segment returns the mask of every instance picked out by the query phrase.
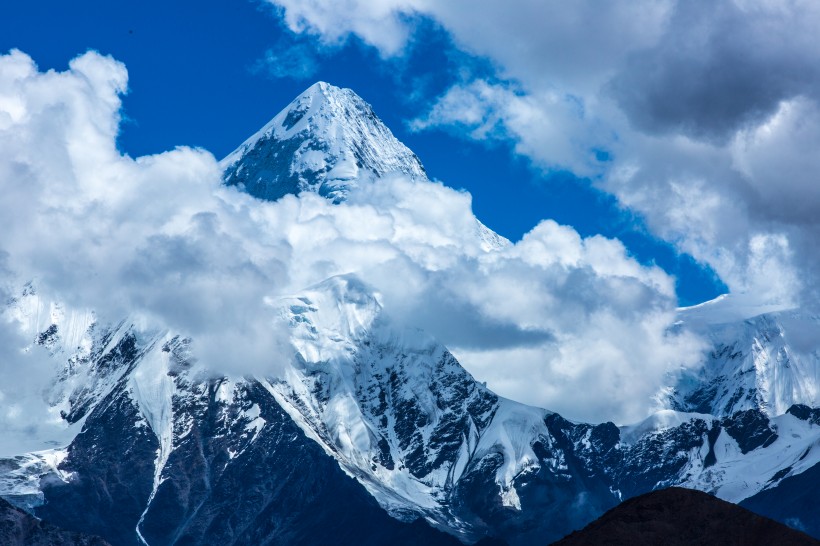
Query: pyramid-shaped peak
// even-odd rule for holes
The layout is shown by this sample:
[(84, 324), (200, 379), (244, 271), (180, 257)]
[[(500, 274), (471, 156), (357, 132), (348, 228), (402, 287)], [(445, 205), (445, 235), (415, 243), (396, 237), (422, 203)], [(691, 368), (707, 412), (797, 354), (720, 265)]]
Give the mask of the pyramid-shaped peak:
[(356, 92), (349, 88), (345, 88), (336, 86), (324, 81), (317, 81), (296, 97), (293, 102), (297, 102), (302, 97), (314, 96), (326, 101), (338, 100), (341, 101), (347, 100), (353, 102), (360, 102), (364, 104), (369, 108), (371, 106), (359, 96)]
[(426, 174), (417, 156), (399, 141), (376, 115), (369, 104), (350, 89), (343, 89), (321, 81), (310, 86), (260, 130), (222, 161), (225, 184), (239, 186), (260, 199), (275, 200), (285, 195), (312, 191), (336, 201), (344, 200), (347, 194), (362, 178), (371, 179), (397, 172), (415, 178), (426, 178)]
[(345, 102), (345, 101), (366, 103), (355, 92), (350, 89), (338, 87), (323, 81), (318, 81), (309, 87), (295, 98), (285, 110), (289, 110), (292, 107), (307, 100), (314, 100), (320, 103), (329, 104), (333, 102)]
[(284, 138), (307, 129), (314, 130), (330, 129), (332, 125), (337, 123), (348, 124), (367, 122), (385, 130), (392, 135), (373, 111), (372, 107), (351, 89), (337, 87), (322, 81), (313, 84), (298, 96), (259, 132), (265, 133), (276, 132), (278, 136)]
[(348, 92), (354, 94), (352, 90), (338, 87), (323, 81), (317, 81), (305, 90), (300, 96), (305, 95), (320, 93), (326, 96)]
[(308, 88), (305, 92), (306, 93), (314, 91), (325, 92), (333, 92), (342, 89), (338, 87), (323, 81), (317, 81)]

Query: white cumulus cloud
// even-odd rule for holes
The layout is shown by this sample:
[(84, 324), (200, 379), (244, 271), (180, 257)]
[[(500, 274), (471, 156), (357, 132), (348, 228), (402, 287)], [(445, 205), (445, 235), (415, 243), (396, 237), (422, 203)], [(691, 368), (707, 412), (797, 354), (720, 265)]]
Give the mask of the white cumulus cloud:
[[(102, 321), (137, 315), (153, 326), (193, 337), (195, 356), (215, 371), (239, 374), (276, 374), (283, 359), (290, 357), (285, 331), (271, 302), (335, 275), (353, 273), (381, 292), (386, 312), (402, 323), (430, 331), (455, 352), (464, 365), (501, 394), (559, 411), (574, 419), (632, 421), (647, 415), (666, 372), (696, 362), (702, 348), (698, 339), (669, 329), (675, 319), (674, 281), (660, 269), (636, 263), (619, 241), (598, 237), (582, 238), (574, 229), (545, 220), (516, 243), (490, 252), (484, 249), (469, 195), (434, 182), (415, 182), (399, 176), (362, 183), (346, 203), (335, 205), (317, 195), (287, 196), (276, 202), (264, 202), (222, 186), (217, 161), (205, 150), (183, 148), (134, 159), (116, 150), (121, 94), (128, 88), (125, 66), (92, 51), (76, 58), (66, 72), (40, 72), (29, 57), (18, 51), (0, 57), (0, 161), (3, 278), (11, 293), (33, 278), (42, 296), (75, 308), (94, 310)], [(6, 320), (2, 335), (12, 340), (18, 326)]]
[[(490, 59), (497, 68), (497, 81), (478, 80), (455, 83), (415, 124), (418, 128), (440, 125), (461, 127), (470, 138), (506, 138), (538, 167), (569, 169), (582, 176), (592, 176), (600, 188), (615, 195), (621, 203), (645, 217), (651, 230), (715, 269), (731, 290), (768, 303), (818, 305), (820, 290), (818, 232), (820, 155), (814, 152), (820, 144), (820, 50), (815, 46), (820, 10), (817, 3), (803, 0), (690, 2), (679, 0), (643, 0), (639, 2), (483, 2), (411, 0), (345, 2), (346, 10), (329, 1), (268, 0), (281, 8), (294, 31), (306, 31), (338, 40), (353, 33), (387, 55), (400, 55), (420, 16), (430, 18), (451, 34), (455, 44), (469, 54)], [(607, 151), (611, 161), (594, 161), (598, 150)], [(391, 21), (391, 25), (370, 25), (374, 18)]]

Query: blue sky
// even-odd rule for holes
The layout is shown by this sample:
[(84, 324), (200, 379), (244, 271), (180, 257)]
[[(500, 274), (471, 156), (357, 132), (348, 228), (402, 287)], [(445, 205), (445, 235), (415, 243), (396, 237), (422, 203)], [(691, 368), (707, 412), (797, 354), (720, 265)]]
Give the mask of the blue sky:
[(620, 239), (642, 263), (656, 263), (677, 277), (680, 303), (687, 305), (710, 299), (727, 290), (713, 270), (650, 234), (639, 214), (618, 206), (616, 198), (593, 187), (589, 180), (575, 177), (567, 170), (547, 170), (532, 166), (531, 160), (516, 153), (512, 143), (499, 138), (481, 142), (468, 138), (460, 127), (436, 128), (413, 132), (407, 122), (423, 115), (433, 101), (452, 85), (473, 77), (496, 78), (492, 62), (456, 49), (448, 32), (430, 20), (420, 19), (404, 54), (387, 58), (354, 36), (337, 46), (321, 45), (314, 35), (291, 33), (282, 22), (280, 12), (261, 2), (194, 2), (188, 0), (171, 2), (41, 2), (35, 6), (8, 5), (0, 24), (0, 51), (18, 48), (32, 56), (41, 69), (65, 69), (70, 59), (91, 48), (124, 62), (129, 71), (129, 92), (124, 101), (125, 120), (119, 140), (120, 149), (133, 156), (159, 152), (181, 145), (202, 146), (220, 159), (248, 137), (313, 81), (321, 80), (352, 89), (368, 101), (396, 135), (420, 156), (430, 175), (456, 188), (471, 191), (476, 215), (493, 229), (515, 241), (545, 217), (573, 226), (583, 236), (599, 234)]

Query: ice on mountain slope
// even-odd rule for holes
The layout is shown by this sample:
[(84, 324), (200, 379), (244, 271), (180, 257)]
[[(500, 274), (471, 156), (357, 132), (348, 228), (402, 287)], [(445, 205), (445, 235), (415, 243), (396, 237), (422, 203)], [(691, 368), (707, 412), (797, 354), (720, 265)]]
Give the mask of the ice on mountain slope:
[[(24, 351), (44, 349), (51, 358), (36, 369), (34, 380), (42, 382), (41, 391), (31, 400), (19, 400), (25, 393), (18, 392), (8, 393), (4, 401), (8, 409), (19, 402), (36, 406), (20, 408), (22, 412), (29, 412), (40, 416), (40, 422), (19, 430), (13, 426), (6, 430), (0, 443), (0, 455), (11, 455), (67, 445), (80, 430), (84, 413), (82, 409), (92, 403), (111, 381), (92, 370), (94, 361), (106, 353), (104, 337), (112, 332), (98, 326), (93, 311), (70, 308), (61, 303), (44, 299), (37, 291), (33, 283), (28, 283), (17, 297), (10, 299), (0, 315), (0, 319), (7, 322), (6, 327), (17, 329), (22, 339), (31, 344)], [(20, 415), (25, 420), (29, 415)]]
[(273, 381), (268, 386), (295, 421), (341, 463), (342, 467), (366, 486), (383, 505), (397, 515), (421, 512), (437, 523), (459, 526), (447, 513), (448, 495), (471, 463), (491, 451), (501, 454), (505, 462), (496, 470), (497, 494), (509, 506), (520, 508), (512, 479), (539, 461), (530, 444), (534, 437), (549, 436), (544, 419), (549, 412), (499, 398), (473, 379), (438, 342), (420, 331), (395, 327), (383, 313), (377, 295), (353, 275), (331, 279), (282, 304), (293, 330), (292, 338), (296, 354), (295, 364), (287, 371), (285, 381)]
[(820, 427), (800, 420), (788, 413), (773, 418), (772, 423), (777, 432), (777, 437), (771, 445), (744, 454), (730, 434), (722, 430), (713, 447), (717, 462), (707, 468), (703, 468), (701, 457), (692, 457), (690, 467), (685, 471), (690, 477), (682, 483), (685, 486), (713, 493), (724, 500), (737, 503), (764, 489), (770, 488), (786, 477), (799, 474), (820, 463)]
[[(802, 420), (787, 412), (765, 422), (761, 420), (756, 431), (743, 422), (743, 413), (721, 419), (709, 415), (665, 410), (637, 424), (621, 428), (621, 439), (625, 449), (633, 450), (632, 457), (641, 457), (641, 447), (650, 445), (667, 446), (673, 451), (682, 449), (680, 445), (669, 442), (670, 434), (685, 428), (695, 432), (682, 452), (673, 455), (682, 458), (685, 462), (675, 474), (666, 478), (665, 486), (676, 485), (706, 491), (728, 501), (737, 503), (777, 484), (786, 477), (799, 474), (820, 463), (820, 426), (808, 420)], [(768, 435), (749, 444), (749, 440), (762, 429)], [(656, 458), (644, 461), (648, 466), (660, 461)]]
[(674, 409), (712, 414), (721, 416), (756, 407), (772, 417), (782, 414), (794, 404), (804, 404), (813, 407), (820, 406), (820, 317), (796, 309), (768, 312), (737, 320), (738, 313), (748, 312), (748, 308), (741, 303), (740, 308), (733, 311), (734, 300), (730, 296), (695, 307), (680, 310), (680, 325), (695, 331), (709, 340), (712, 347), (701, 367), (682, 371), (670, 390), (668, 405)]
[[(28, 507), (37, 506), (42, 497), (38, 489), (39, 478), (46, 474), (53, 474), (64, 480), (69, 479), (58, 470), (59, 459), (52, 455), (66, 452), (42, 449), (48, 446), (68, 446), (83, 429), (87, 417), (124, 379), (130, 387), (135, 402), (143, 413), (145, 422), (159, 436), (161, 448), (158, 452), (157, 473), (161, 470), (170, 448), (170, 429), (171, 409), (166, 366), (161, 361), (164, 354), (156, 345), (158, 334), (147, 329), (140, 320), (128, 319), (113, 325), (100, 325), (92, 311), (73, 309), (61, 303), (43, 299), (32, 283), (28, 283), (20, 296), (9, 301), (3, 315), (18, 325), (24, 338), (31, 339), (32, 347), (41, 346), (48, 350), (52, 366), (49, 377), (43, 378), (46, 387), (39, 399), (30, 401), (37, 404), (36, 411), (48, 413), (51, 417), (36, 430), (26, 429), (24, 436), (26, 443), (12, 442), (0, 464), (9, 471), (0, 476), (0, 494), (19, 505)], [(4, 446), (15, 440), (11, 431), (6, 431)]]
[(30, 510), (43, 503), (43, 496), (40, 486), (41, 477), (47, 475), (53, 475), (66, 482), (72, 478), (71, 474), (62, 471), (59, 467), (60, 463), (64, 460), (67, 453), (65, 449), (53, 449), (21, 454), (1, 460), (3, 471), (0, 475), (0, 496), (17, 506)]
[(92, 311), (72, 309), (59, 302), (47, 301), (39, 296), (32, 283), (28, 283), (21, 296), (13, 299), (6, 308), (5, 315), (19, 325), (22, 335), (48, 350), (54, 362), (54, 376), (45, 394), (44, 402), (50, 405), (64, 425), (81, 419), (93, 404), (105, 396), (119, 379), (128, 374), (130, 390), (151, 428), (161, 436), (169, 427), (172, 385), (167, 378), (169, 356), (162, 343), (164, 335), (166, 344), (171, 336), (153, 331), (132, 316), (115, 325), (107, 326), (98, 324)]
[(68, 309), (58, 302), (44, 301), (38, 294), (33, 284), (28, 282), (20, 296), (12, 300), (6, 310), (7, 316), (17, 322), (23, 335), (40, 344), (45, 346), (54, 354), (60, 353), (60, 355), (69, 359), (79, 359), (89, 354), (93, 341), (90, 334), (91, 325), (95, 322), (94, 314), (88, 310)]
[(136, 533), (143, 544), (148, 544), (140, 532), (140, 528), (162, 480), (162, 474), (173, 447), (173, 409), (172, 405), (175, 388), (174, 379), (169, 375), (171, 355), (166, 347), (173, 337), (166, 334), (151, 343), (130, 375), (128, 386), (131, 396), (159, 442), (154, 468), (153, 486), (144, 511), (136, 525)]
[(311, 191), (336, 201), (343, 200), (347, 194), (359, 181), (397, 172), (418, 178), (426, 178), (425, 171), (416, 155), (396, 139), (391, 132), (374, 113), (369, 105), (349, 89), (341, 89), (319, 81), (310, 87), (259, 131), (221, 162), (227, 185), (240, 185), (251, 194), (264, 199), (275, 200), (287, 194)]

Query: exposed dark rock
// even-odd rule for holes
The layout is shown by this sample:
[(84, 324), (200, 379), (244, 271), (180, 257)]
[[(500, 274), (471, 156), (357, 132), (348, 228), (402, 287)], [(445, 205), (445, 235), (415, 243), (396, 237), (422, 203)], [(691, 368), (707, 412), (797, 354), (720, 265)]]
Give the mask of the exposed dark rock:
[(81, 432), (68, 448), (68, 455), (59, 468), (73, 477), (67, 483), (52, 474), (41, 481), (41, 488), (45, 497), (45, 504), (36, 509), (36, 515), (67, 529), (98, 535), (117, 545), (139, 545), (135, 531), (139, 519), (147, 503), (152, 487), (155, 460), (158, 444), (156, 437), (144, 421), (126, 391), (126, 381), (122, 380), (119, 386), (91, 412)]
[(808, 406), (801, 404), (795, 404), (788, 409), (786, 413), (793, 415), (799, 419), (809, 422), (813, 424), (820, 425), (820, 408), (811, 408)]
[(765, 414), (759, 410), (748, 410), (736, 413), (730, 418), (725, 418), (722, 424), (727, 432), (738, 444), (743, 454), (745, 454), (760, 447), (766, 447), (774, 442), (777, 438), (777, 433), (771, 425)]
[(705, 419), (694, 419), (680, 425), (655, 434), (644, 436), (624, 454), (624, 461), (620, 471), (619, 487), (624, 497), (628, 498), (657, 488), (675, 485), (680, 473), (689, 461), (687, 454), (692, 449), (701, 447), (711, 427)]
[[(219, 379), (208, 383), (184, 384), (184, 375), (176, 378), (186, 394), (174, 400), (174, 449), (163, 471), (161, 483), (149, 505), (158, 442), (153, 432), (143, 423), (123, 383), (93, 411), (60, 469), (74, 474), (67, 484), (54, 475), (43, 488), (47, 503), (36, 511), (67, 528), (100, 534), (115, 545), (138, 545), (137, 525), (148, 544), (220, 545), (403, 544), (460, 545), (459, 540), (420, 521), (408, 523), (390, 517), (358, 482), (344, 474), (336, 462), (302, 432), (257, 382), (250, 382), (230, 406), (219, 402), (216, 397)], [(255, 438), (237, 413), (256, 404), (265, 423)], [(146, 504), (149, 508), (139, 523)]]

